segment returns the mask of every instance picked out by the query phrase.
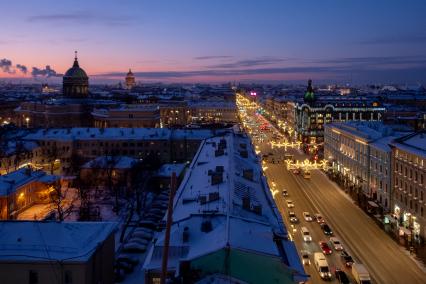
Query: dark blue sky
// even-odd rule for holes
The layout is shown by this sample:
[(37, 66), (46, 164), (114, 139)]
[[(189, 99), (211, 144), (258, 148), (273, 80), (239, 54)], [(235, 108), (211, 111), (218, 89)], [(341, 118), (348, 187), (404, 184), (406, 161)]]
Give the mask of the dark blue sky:
[(119, 78), (131, 67), (140, 81), (247, 81), (305, 81), (308, 76), (318, 81), (363, 83), (368, 82), (426, 83), (426, 1), (375, 0), (371, 1), (339, 0), (288, 1), (284, 0), (256, 1), (243, 0), (179, 1), (81, 1), (15, 1), (1, 1), (2, 16), (0, 22), (2, 29), (0, 40), (0, 58), (11, 60), (13, 66), (19, 63), (28, 67), (29, 71), (26, 75), (17, 69), (0, 67), (0, 77), (30, 76), (32, 67), (44, 68), (48, 65), (59, 73), (63, 73), (72, 63), (74, 50), (78, 50), (81, 64), (94, 80)]

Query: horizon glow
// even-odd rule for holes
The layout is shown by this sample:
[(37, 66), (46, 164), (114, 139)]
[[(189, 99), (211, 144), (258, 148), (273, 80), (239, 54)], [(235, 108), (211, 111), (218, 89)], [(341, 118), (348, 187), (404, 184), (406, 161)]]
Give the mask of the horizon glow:
[[(0, 20), (3, 33), (0, 39), (0, 58), (12, 61), (13, 72), (0, 67), (0, 78), (31, 78), (32, 66), (42, 70), (48, 65), (59, 74), (63, 74), (72, 65), (75, 49), (78, 53), (80, 66), (87, 72), (92, 82), (122, 80), (130, 67), (139, 81), (190, 82), (306, 81), (308, 77), (316, 81), (348, 83), (426, 83), (426, 1), (410, 1), (410, 5), (396, 0), (378, 0), (373, 2), (328, 0), (320, 1), (288, 1), (272, 0), (253, 3), (241, 0), (229, 1), (222, 0), (205, 2), (192, 0), (184, 1), (88, 1), (78, 0), (70, 2), (48, 0), (40, 1), (2, 1), (0, 6), (4, 12)], [(27, 75), (15, 67), (17, 63), (28, 67)], [(40, 76), (39, 79), (56, 81), (59, 79)]]

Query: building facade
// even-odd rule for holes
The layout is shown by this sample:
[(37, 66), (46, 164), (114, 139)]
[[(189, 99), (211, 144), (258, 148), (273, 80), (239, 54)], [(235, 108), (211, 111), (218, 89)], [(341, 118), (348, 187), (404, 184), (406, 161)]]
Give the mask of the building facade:
[(27, 167), (26, 167), (2, 176), (0, 176), (0, 220), (11, 220), (16, 219), (19, 213), (35, 204), (41, 203), (42, 204), (50, 203), (51, 201), (49, 197), (51, 186), (60, 181), (59, 178), (55, 176), (48, 175), (43, 171), (34, 171)]
[(119, 127), (134, 128), (150, 128), (160, 127), (161, 124), (159, 107), (155, 105), (123, 105), (119, 108), (99, 109), (94, 109), (92, 113), (93, 118), (94, 122), (94, 126), (100, 128), (115, 128)]
[(155, 155), (160, 163), (179, 162), (184, 162), (191, 161), (195, 154), (202, 140), (216, 135), (222, 132), (203, 129), (189, 129), (185, 130), (179, 129), (153, 128), (71, 128), (67, 129), (63, 128), (51, 128), (53, 129), (39, 130), (23, 137), (23, 141), (32, 141), (37, 143), (41, 147), (40, 152), (36, 159), (33, 159), (32, 165), (39, 168), (44, 168), (48, 170), (56, 169), (58, 173), (71, 173), (75, 171), (76, 164), (94, 159), (100, 156), (129, 156), (138, 159), (142, 159), (148, 156)]
[(331, 169), (335, 178), (339, 180), (362, 205), (366, 207), (379, 205), (383, 212), (389, 212), (392, 207), (392, 173), (391, 150), (389, 143), (393, 140), (407, 133), (400, 131), (405, 129), (392, 128), (384, 125), (380, 122), (357, 122), (353, 121), (344, 123), (332, 123), (325, 126), (324, 135), (324, 158), (328, 160), (331, 165)]
[(426, 220), (425, 216), (426, 204), (425, 200), (426, 194), (426, 135), (423, 133), (414, 133), (397, 139), (391, 144), (392, 152), (393, 174), (393, 182), (394, 186), (393, 195), (394, 202), (393, 209), (393, 213), (398, 222), (400, 230), (400, 234), (406, 234), (417, 240), (426, 238)]

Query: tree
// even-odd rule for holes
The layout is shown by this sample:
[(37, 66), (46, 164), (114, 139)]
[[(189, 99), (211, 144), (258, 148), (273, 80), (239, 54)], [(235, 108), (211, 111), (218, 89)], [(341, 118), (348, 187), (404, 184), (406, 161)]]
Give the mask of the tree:
[(59, 147), (57, 145), (55, 140), (53, 143), (52, 141), (52, 145), (49, 150), (48, 148), (47, 151), (47, 156), (50, 166), (50, 174), (53, 174), (54, 168), (54, 167), (56, 160), (60, 158), (62, 153)]
[(52, 190), (49, 195), (51, 203), (52, 203), (57, 214), (57, 220), (62, 221), (71, 214), (74, 203), (77, 198), (71, 191), (69, 187), (63, 189), (60, 182), (58, 181), (52, 185)]
[(77, 190), (79, 199), (80, 199), (79, 221), (84, 221), (91, 220), (92, 211), (92, 206), (91, 197), (93, 186), (93, 180), (91, 179), (83, 179), (79, 177), (81, 176), (77, 176), (73, 183), (74, 186)]

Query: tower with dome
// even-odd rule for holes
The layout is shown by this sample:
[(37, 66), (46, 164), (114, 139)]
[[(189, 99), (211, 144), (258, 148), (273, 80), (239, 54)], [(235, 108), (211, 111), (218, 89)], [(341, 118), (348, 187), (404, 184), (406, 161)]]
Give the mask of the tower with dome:
[(81, 68), (80, 68), (77, 55), (77, 51), (75, 51), (75, 57), (73, 65), (63, 76), (63, 93), (64, 97), (69, 98), (87, 98), (88, 96), (89, 79), (85, 71)]
[(136, 85), (135, 78), (134, 74), (132, 72), (130, 68), (129, 71), (126, 76), (125, 80), (125, 84), (127, 89), (130, 90)]

